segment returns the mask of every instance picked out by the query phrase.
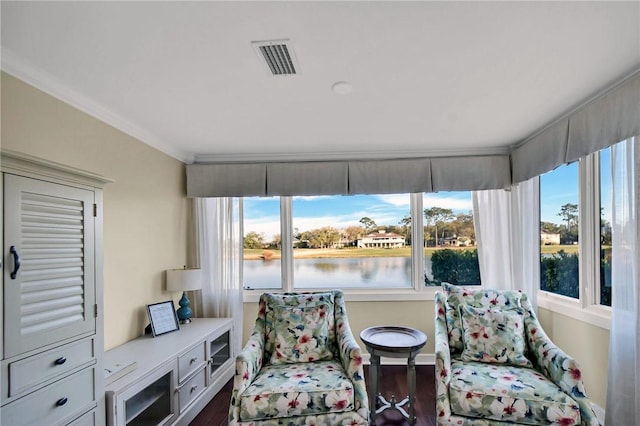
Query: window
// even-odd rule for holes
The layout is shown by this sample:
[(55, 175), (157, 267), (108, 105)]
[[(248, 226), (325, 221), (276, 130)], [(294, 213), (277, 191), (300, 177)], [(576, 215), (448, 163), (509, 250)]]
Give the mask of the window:
[(281, 289), (287, 291), (323, 288), (362, 289), (416, 289), (437, 286), (443, 281), (464, 285), (479, 285), (480, 281), (470, 192), (450, 192), (433, 194), (404, 194), (262, 198), (244, 198), (243, 207), (244, 262), (243, 271), (245, 289)]
[(281, 258), (280, 203), (280, 198), (265, 198), (252, 197), (243, 199), (243, 277), (245, 289), (282, 289), (281, 268)]
[(439, 286), (443, 281), (460, 285), (480, 285), (480, 276), (472, 209), (471, 192), (443, 192), (436, 194), (424, 194), (423, 199), (425, 225), (424, 230), (424, 239), (425, 243), (424, 254), (425, 276), (425, 286)]
[(410, 194), (386, 195), (292, 197), (293, 252), (293, 266), (294, 288), (411, 288), (411, 236)]
[(611, 232), (612, 204), (611, 148), (606, 148), (596, 153), (583, 157), (580, 162), (562, 166), (540, 177), (541, 257), (541, 290), (569, 297), (578, 300), (582, 308), (594, 305), (611, 306), (611, 278), (612, 236)]
[(540, 257), (540, 290), (578, 299), (580, 287), (579, 278), (579, 209), (578, 162), (567, 165), (563, 165), (540, 177), (540, 240), (541, 244)]

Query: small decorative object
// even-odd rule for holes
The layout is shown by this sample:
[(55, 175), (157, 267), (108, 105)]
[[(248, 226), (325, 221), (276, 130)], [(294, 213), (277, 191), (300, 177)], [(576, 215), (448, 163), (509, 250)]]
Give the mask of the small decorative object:
[(178, 319), (174, 307), (173, 300), (147, 305), (147, 310), (153, 335), (154, 337), (160, 335), (174, 331), (179, 330)]
[(189, 306), (190, 302), (186, 294), (186, 291), (198, 290), (202, 288), (202, 274), (200, 269), (187, 269), (186, 267), (182, 269), (167, 270), (167, 291), (182, 291), (183, 293), (179, 303), (180, 307), (177, 312), (178, 320), (179, 318), (181, 324), (191, 323), (192, 311)]

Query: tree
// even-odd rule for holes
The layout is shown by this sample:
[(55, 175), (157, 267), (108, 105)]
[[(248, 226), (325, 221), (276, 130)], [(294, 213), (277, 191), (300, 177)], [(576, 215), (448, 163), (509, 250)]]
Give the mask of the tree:
[(376, 222), (368, 217), (364, 217), (359, 220), (359, 223), (363, 224), (367, 232), (370, 230), (377, 228), (377, 226)]
[(561, 206), (561, 211), (557, 214), (567, 223), (567, 231), (570, 232), (574, 224), (577, 225), (578, 213), (578, 205), (576, 204), (568, 203)]
[(444, 227), (445, 224), (453, 220), (453, 210), (439, 207), (433, 207), (424, 210), (424, 213), (427, 224), (433, 224), (435, 228), (434, 237), (435, 235), (435, 246), (438, 247), (438, 227)]
[(411, 218), (410, 214), (406, 214), (398, 223), (402, 226), (403, 232), (403, 236), (404, 236), (406, 240), (408, 245), (411, 245), (411, 235), (410, 231), (411, 227)]
[(260, 249), (264, 247), (264, 234), (261, 234), (254, 231), (249, 231), (245, 236), (243, 242), (243, 247), (246, 249)]
[(270, 244), (273, 248), (280, 248), (282, 243), (281, 235), (279, 234), (275, 234)]
[(363, 226), (357, 226), (353, 225), (355, 226), (350, 226), (344, 229), (343, 231), (343, 235), (351, 242), (355, 242), (365, 234), (366, 230)]
[(566, 233), (560, 236), (563, 243), (572, 243), (577, 241), (578, 210), (578, 205), (576, 204), (568, 203), (561, 206), (561, 211), (557, 214), (566, 222)]
[(329, 226), (321, 228), (307, 231), (302, 234), (302, 238), (307, 241), (308, 246), (311, 248), (327, 248), (336, 243), (340, 240), (340, 232), (335, 228)]

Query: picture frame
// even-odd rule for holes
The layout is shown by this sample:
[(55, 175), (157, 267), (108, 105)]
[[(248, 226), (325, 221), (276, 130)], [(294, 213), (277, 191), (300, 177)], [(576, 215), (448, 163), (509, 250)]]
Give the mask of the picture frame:
[(173, 301), (169, 300), (162, 302), (147, 305), (147, 310), (150, 322), (152, 333), (154, 337), (179, 330), (179, 323)]

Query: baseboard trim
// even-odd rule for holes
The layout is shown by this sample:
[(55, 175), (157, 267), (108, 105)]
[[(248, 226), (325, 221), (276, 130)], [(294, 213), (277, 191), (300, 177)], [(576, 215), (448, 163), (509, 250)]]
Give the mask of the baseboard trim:
[[(435, 365), (435, 354), (425, 354), (421, 353), (416, 356), (416, 365)], [(395, 358), (381, 357), (381, 365), (407, 365), (407, 358)], [(364, 365), (370, 365), (370, 354), (364, 353), (362, 356)]]

